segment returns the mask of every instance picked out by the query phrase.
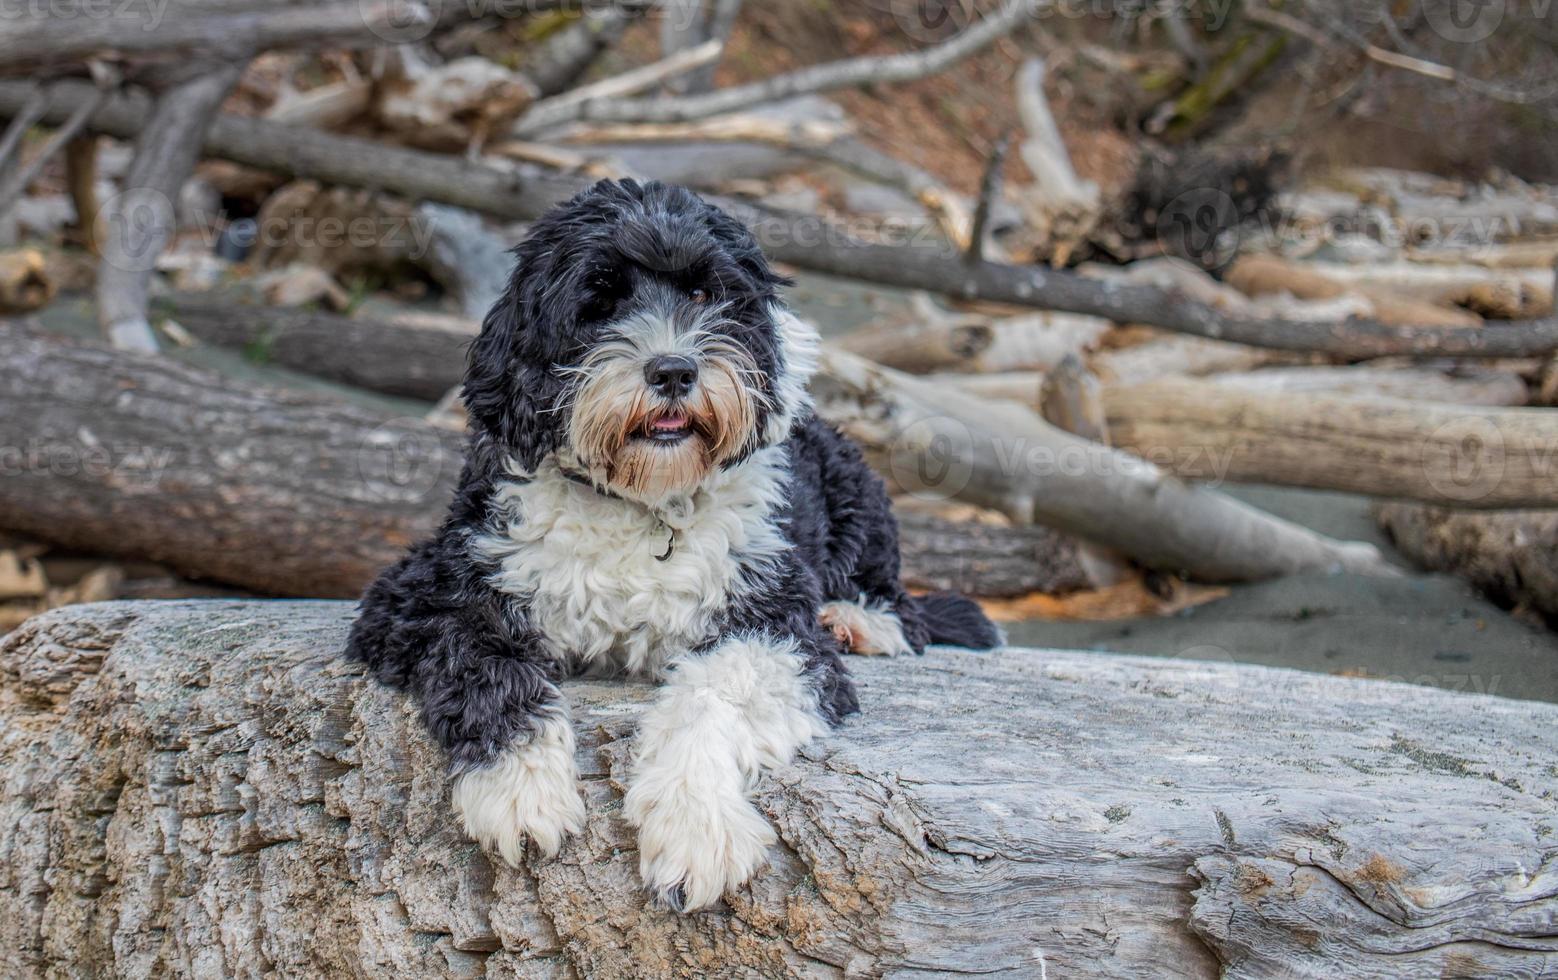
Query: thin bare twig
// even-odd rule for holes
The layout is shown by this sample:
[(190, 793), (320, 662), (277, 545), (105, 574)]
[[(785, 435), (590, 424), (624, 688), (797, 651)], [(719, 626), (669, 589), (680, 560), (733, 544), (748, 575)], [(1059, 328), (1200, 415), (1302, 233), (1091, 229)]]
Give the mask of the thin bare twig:
[(635, 94), (663, 81), (715, 61), (721, 54), (723, 41), (711, 40), (697, 46), (681, 50), (668, 57), (641, 67), (567, 92), (535, 103), (513, 126), (514, 135), (523, 137), (578, 118), (579, 106), (592, 100), (613, 98)]
[(1245, 6), (1246, 15), (1253, 21), (1301, 38), (1319, 47), (1326, 48), (1335, 47), (1334, 39), (1343, 40), (1377, 63), (1460, 86), (1485, 97), (1512, 104), (1527, 105), (1544, 102), (1558, 95), (1558, 86), (1550, 86), (1543, 90), (1529, 91), (1514, 89), (1469, 76), (1449, 66), (1378, 46), (1340, 24), (1332, 24), (1329, 32), (1289, 14), (1252, 2)]
[(100, 87), (95, 96), (81, 103), (37, 153), (29, 160), (13, 169), (0, 180), (0, 215), (8, 214), (46, 163), (81, 132), (90, 116), (107, 100), (108, 89)]
[(12, 155), (20, 145), (27, 131), (42, 118), (47, 105), (47, 99), (40, 85), (34, 81), (31, 95), (11, 121), (4, 133), (0, 135), (0, 168), (8, 166)]
[(979, 197), (973, 217), (965, 259), (970, 262), (980, 262), (984, 256), (984, 246), (995, 201), (999, 197), (1002, 185), (1002, 172), (1012, 139), (1011, 132), (1006, 132), (1000, 137), (991, 154), (981, 181)]
[(570, 121), (612, 122), (683, 122), (747, 108), (753, 105), (850, 87), (917, 80), (941, 71), (1006, 36), (1043, 9), (1039, 0), (1005, 0), (1000, 10), (946, 42), (924, 50), (877, 57), (860, 57), (813, 66), (753, 83), (702, 94), (674, 97), (625, 99), (592, 99), (575, 104), (564, 117), (547, 121), (551, 126)]

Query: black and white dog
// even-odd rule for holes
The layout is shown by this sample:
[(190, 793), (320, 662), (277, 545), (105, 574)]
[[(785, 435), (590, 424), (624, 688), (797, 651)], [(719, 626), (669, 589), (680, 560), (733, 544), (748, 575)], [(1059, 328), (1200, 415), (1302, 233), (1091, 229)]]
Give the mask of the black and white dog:
[(840, 653), (918, 653), (931, 641), (985, 649), (998, 643), (998, 632), (970, 600), (954, 596), (912, 597), (900, 585), (897, 528), (883, 487), (852, 444), (811, 414), (806, 388), (818, 355), (818, 336), (775, 295), (783, 284), (743, 225), (682, 187), (623, 181), (600, 183), (542, 217), (516, 251), (518, 267), (471, 348), (463, 392), (472, 430), (456, 500), (441, 531), (381, 575), (363, 600), (348, 648), (384, 682), (416, 694), (426, 728), (446, 748), (454, 775), (452, 802), (469, 835), (516, 864), (528, 839), (549, 856), (584, 822), (568, 707), (556, 682), (569, 674), (627, 673), (666, 681), (639, 727), (624, 812), (638, 830), (644, 884), (674, 909), (704, 907), (757, 871), (775, 834), (746, 796), (760, 770), (788, 762), (798, 748), (859, 708)]

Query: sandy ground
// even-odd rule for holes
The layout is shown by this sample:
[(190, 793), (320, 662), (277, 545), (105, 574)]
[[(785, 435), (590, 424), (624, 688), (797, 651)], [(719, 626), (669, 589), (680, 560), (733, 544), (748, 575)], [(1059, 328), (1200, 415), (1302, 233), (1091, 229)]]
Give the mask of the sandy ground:
[[(1558, 635), (1526, 623), (1493, 606), (1458, 578), (1410, 573), (1390, 580), (1352, 575), (1308, 575), (1234, 588), (1228, 597), (1169, 617), (1100, 623), (1030, 621), (1007, 626), (1012, 643), (1195, 659), (1248, 662), (1322, 672), (1382, 678), (1452, 690), (1558, 702)], [(1368, 516), (1368, 501), (1355, 496), (1269, 488), (1233, 488), (1233, 495), (1327, 533), (1383, 543)]]

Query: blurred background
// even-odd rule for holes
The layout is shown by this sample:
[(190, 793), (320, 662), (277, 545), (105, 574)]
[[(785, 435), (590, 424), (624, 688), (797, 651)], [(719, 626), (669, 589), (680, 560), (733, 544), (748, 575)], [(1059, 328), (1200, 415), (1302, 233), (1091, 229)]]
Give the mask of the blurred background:
[(0, 1), (0, 631), (52, 606), (108, 599), (238, 595), (356, 597), (375, 571), (439, 522), (459, 466), (463, 349), (509, 273), (508, 250), (542, 210), (601, 177), (657, 179), (689, 184), (740, 215), (796, 283), (787, 298), (828, 340), (817, 408), (864, 444), (897, 498), (910, 586), (971, 592), (1024, 644), (1269, 663), (1516, 697), (1558, 699), (1558, 362), (1553, 300), (1558, 231), (1558, 13), (1528, 0), (1242, 0), (1044, 3), (937, 0), (359, 0)]

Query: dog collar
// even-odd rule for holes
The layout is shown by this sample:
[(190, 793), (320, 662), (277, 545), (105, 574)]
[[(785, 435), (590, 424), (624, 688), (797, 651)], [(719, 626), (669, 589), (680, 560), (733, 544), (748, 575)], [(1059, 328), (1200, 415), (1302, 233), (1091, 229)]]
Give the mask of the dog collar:
[(563, 467), (559, 466), (560, 472), (571, 481), (589, 488), (601, 496), (638, 506), (655, 519), (654, 532), (657, 538), (662, 534), (666, 537), (663, 549), (655, 549), (651, 552), (657, 561), (668, 561), (674, 552), (679, 534), (689, 523), (694, 511), (693, 501), (690, 496), (680, 495), (673, 496), (660, 507), (653, 507), (620, 495), (600, 485), (586, 476)]

